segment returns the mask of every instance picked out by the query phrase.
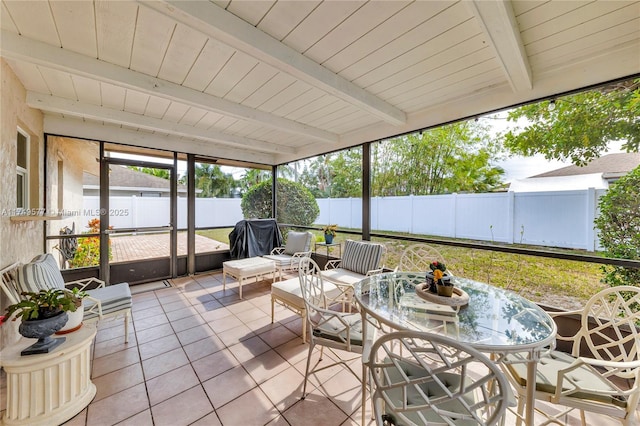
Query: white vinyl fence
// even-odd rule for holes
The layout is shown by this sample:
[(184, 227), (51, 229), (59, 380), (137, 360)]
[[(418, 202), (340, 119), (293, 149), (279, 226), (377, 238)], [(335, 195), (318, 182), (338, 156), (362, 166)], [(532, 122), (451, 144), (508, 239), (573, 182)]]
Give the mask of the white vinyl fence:
[[(607, 190), (593, 189), (586, 190), (519, 193), (455, 194), (428, 196), (374, 197), (371, 201), (372, 216), (371, 221), (372, 230), (397, 232), (487, 241), (580, 249), (595, 251), (599, 246), (593, 223), (597, 213), (597, 200)], [(126, 197), (111, 197), (111, 212), (110, 225), (121, 228), (132, 228), (150, 226), (163, 226), (169, 224), (169, 198)], [(317, 199), (320, 211), (316, 224), (336, 224), (340, 227), (359, 229), (362, 225), (362, 200), (357, 198), (334, 198), (330, 199)], [(239, 199), (196, 199), (196, 227), (232, 226), (243, 218)], [(186, 228), (186, 199), (180, 198), (178, 204), (178, 228)], [(98, 212), (99, 197), (84, 197), (85, 213)], [(82, 224), (86, 224), (94, 215), (85, 215)]]

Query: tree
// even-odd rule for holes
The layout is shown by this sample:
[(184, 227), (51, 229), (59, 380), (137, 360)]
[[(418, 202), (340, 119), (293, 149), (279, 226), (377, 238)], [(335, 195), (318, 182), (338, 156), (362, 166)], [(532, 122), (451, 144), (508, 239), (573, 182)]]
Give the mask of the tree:
[(196, 164), (195, 171), (195, 188), (202, 190), (195, 196), (202, 198), (208, 198), (219, 197), (224, 198), (232, 196), (232, 192), (235, 187), (235, 181), (232, 175), (222, 172), (220, 166), (205, 163), (203, 164)]
[[(625, 141), (621, 147), (629, 152), (637, 152), (640, 146), (640, 78), (603, 87), (599, 89), (568, 96), (552, 101), (545, 101), (517, 108), (509, 112), (508, 117), (510, 121), (525, 119), (529, 122), (523, 129), (518, 128), (505, 134), (505, 145), (513, 152), (529, 156), (542, 152), (547, 159), (570, 160), (577, 165), (582, 165), (606, 151), (608, 144), (612, 141)], [(552, 102), (555, 108), (550, 107)]]
[[(276, 215), (278, 222), (283, 223), (307, 226), (313, 224), (319, 214), (319, 208), (315, 199), (309, 190), (300, 184), (281, 178), (277, 178), (277, 198), (278, 202), (276, 210)], [(272, 187), (270, 181), (265, 181), (254, 186), (242, 197), (241, 206), (244, 218), (269, 218), (273, 215), (271, 209), (272, 203)]]
[[(635, 260), (640, 260), (640, 165), (609, 187), (606, 194), (601, 197), (599, 202), (600, 216), (595, 220), (595, 224), (599, 231), (600, 244), (604, 247), (606, 257)], [(604, 277), (603, 281), (611, 286), (626, 285), (640, 285), (640, 269), (627, 268), (616, 266), (603, 266)]]
[(502, 150), (500, 142), (489, 137), (488, 129), (476, 121), (466, 121), (440, 127), (419, 133), (406, 135), (375, 145), (373, 151), (373, 162), (375, 166), (372, 182), (372, 193), (378, 196), (422, 195), (458, 192), (487, 192), (501, 186), (502, 169), (491, 165), (492, 160), (500, 157)]
[(242, 195), (246, 194), (249, 189), (254, 186), (262, 182), (271, 181), (271, 172), (266, 170), (256, 169), (247, 169), (242, 177), (238, 183), (240, 188), (240, 192)]
[(148, 174), (154, 176), (169, 180), (170, 178), (170, 171), (167, 169), (163, 169), (143, 167), (131, 166), (127, 166), (129, 169), (137, 171)]

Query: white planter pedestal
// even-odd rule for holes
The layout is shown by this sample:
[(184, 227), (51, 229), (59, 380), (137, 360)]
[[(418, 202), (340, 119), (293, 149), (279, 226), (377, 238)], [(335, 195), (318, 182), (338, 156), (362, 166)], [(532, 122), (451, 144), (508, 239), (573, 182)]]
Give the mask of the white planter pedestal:
[(0, 352), (0, 365), (4, 368), (7, 375), (7, 401), (6, 411), (2, 424), (7, 425), (46, 425), (61, 424), (73, 417), (85, 408), (95, 396), (96, 388), (91, 381), (91, 345), (96, 334), (96, 323), (86, 324), (79, 330), (65, 335), (66, 341), (50, 353), (25, 356), (20, 355), (21, 351), (32, 344), (35, 340), (23, 338), (14, 345), (6, 348)]

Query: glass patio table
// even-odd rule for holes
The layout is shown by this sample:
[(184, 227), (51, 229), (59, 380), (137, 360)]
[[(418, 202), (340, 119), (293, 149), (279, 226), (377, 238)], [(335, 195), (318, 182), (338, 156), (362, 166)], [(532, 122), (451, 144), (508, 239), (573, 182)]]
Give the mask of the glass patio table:
[[(546, 312), (534, 303), (512, 292), (480, 282), (458, 277), (452, 277), (454, 285), (469, 295), (469, 303), (456, 309), (427, 301), (416, 294), (416, 286), (425, 283), (425, 272), (392, 272), (370, 276), (354, 285), (354, 295), (363, 316), (363, 327), (367, 327), (367, 314), (393, 329), (427, 331), (442, 334), (467, 344), (481, 351), (496, 355), (501, 362), (508, 353), (524, 354), (527, 365), (527, 383), (534, 383), (540, 354), (555, 347), (556, 324)], [(527, 390), (525, 412), (525, 424), (533, 425), (535, 386), (529, 386)]]

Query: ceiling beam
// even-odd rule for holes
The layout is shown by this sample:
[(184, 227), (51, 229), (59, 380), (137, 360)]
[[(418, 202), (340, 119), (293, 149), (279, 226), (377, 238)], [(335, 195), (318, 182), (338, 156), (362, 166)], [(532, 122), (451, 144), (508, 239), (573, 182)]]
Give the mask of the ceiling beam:
[(333, 72), (220, 7), (210, 1), (140, 1), (145, 5), (234, 48), (244, 52), (274, 67), (333, 95), (392, 124), (403, 125), (407, 120), (405, 112)]
[(125, 129), (112, 125), (105, 125), (95, 122), (86, 122), (79, 119), (58, 117), (44, 114), (44, 131), (50, 134), (123, 144), (127, 145), (187, 153), (218, 158), (273, 165), (275, 157), (273, 154), (260, 153), (242, 149), (237, 149), (197, 140), (187, 140), (177, 137)]
[(465, 2), (476, 19), (497, 57), (514, 92), (519, 92), (533, 89), (533, 85), (531, 69), (521, 37), (518, 25), (510, 0), (487, 1), (483, 0), (474, 0)]
[(159, 97), (205, 110), (234, 117), (238, 119), (251, 121), (282, 131), (334, 144), (339, 141), (339, 136), (333, 133), (239, 104), (173, 83), (122, 67), (92, 58), (61, 48), (37, 41), (3, 30), (0, 34), (0, 54), (5, 57), (26, 62), (124, 87), (128, 89)]
[(296, 149), (289, 147), (254, 139), (224, 133), (214, 129), (202, 129), (182, 124), (170, 122), (155, 118), (66, 99), (29, 91), (27, 95), (27, 105), (33, 108), (48, 112), (59, 113), (71, 116), (139, 128), (150, 131), (157, 131), (187, 138), (191, 138), (217, 144), (242, 148), (246, 148), (269, 153), (295, 154)]

